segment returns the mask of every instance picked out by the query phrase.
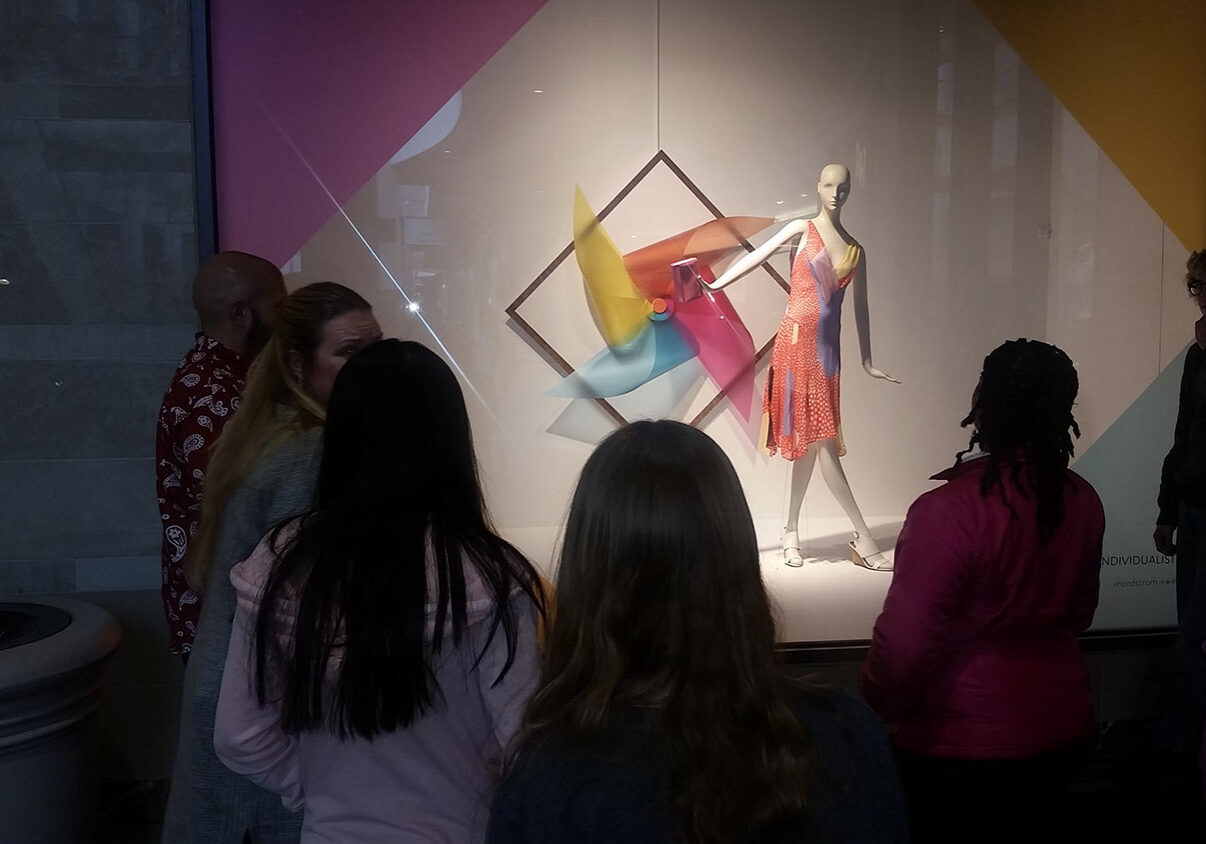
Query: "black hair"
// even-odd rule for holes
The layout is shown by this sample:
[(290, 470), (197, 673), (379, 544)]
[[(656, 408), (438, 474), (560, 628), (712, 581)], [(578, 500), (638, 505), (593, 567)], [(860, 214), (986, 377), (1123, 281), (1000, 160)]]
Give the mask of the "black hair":
[(1067, 482), (1066, 470), (1074, 451), (1072, 435), (1079, 437), (1081, 432), (1071, 411), (1078, 391), (1078, 377), (1072, 360), (1062, 350), (1048, 343), (1021, 338), (1003, 343), (985, 358), (972, 409), (961, 425), (975, 425), (967, 450), (958, 454), (956, 463), (978, 446), (988, 452), (986, 469), (981, 480), (981, 493), (987, 497), (995, 489), (1005, 504), (1013, 511), (1005, 492), (1001, 471), (1007, 466), (1012, 484), (1023, 498), (1035, 495), (1037, 524), (1042, 541), (1052, 538), (1064, 516), (1063, 489)]
[[(506, 638), (507, 658), (495, 682), (501, 680), (513, 663), (519, 627), (512, 595), (518, 589), (543, 613), (543, 596), (536, 571), (520, 552), (493, 531), (484, 506), (465, 401), (455, 375), (443, 360), (421, 344), (390, 339), (372, 343), (352, 356), (337, 376), (329, 401), (314, 509), (296, 522), (296, 533), (287, 540), (278, 526), (271, 543), (282, 550), (264, 589), (255, 631), (256, 693), (261, 704), (269, 698), (270, 677), (281, 685), (283, 729), (294, 733), (327, 727), (339, 735), (365, 737), (402, 728), (438, 705), (439, 689), (431, 661), (446, 645), (446, 626), (454, 646), (460, 645), (467, 626), (466, 568), (474, 567), (493, 598), (494, 609), (484, 650), (499, 631)], [(294, 634), (282, 645), (278, 632), (286, 601), (298, 601)], [(328, 670), (337, 671), (334, 693), (323, 690)], [(434, 623), (429, 622), (428, 603), (434, 603)]]

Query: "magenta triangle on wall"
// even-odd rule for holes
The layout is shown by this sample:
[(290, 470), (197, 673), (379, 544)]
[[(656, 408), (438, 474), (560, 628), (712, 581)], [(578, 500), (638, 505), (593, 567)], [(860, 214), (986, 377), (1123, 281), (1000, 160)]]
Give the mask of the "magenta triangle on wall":
[(219, 247), (249, 251), (283, 265), (358, 190), (545, 4), (546, 0), (364, 0), (342, 3), (319, 0), (211, 0), (210, 25)]

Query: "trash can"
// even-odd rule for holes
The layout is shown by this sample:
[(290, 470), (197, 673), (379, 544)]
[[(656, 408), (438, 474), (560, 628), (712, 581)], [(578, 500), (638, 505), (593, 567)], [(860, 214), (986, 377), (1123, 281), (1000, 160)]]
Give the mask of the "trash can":
[(49, 598), (17, 603), (0, 603), (0, 844), (81, 844), (90, 840), (91, 780), (82, 724), (100, 703), (107, 661), (120, 642), (120, 629), (114, 618), (102, 608), (80, 601)]

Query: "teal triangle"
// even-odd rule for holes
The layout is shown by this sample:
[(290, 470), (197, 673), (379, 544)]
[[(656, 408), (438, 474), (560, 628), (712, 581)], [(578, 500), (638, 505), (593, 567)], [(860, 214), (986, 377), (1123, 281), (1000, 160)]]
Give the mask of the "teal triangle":
[(1156, 553), (1152, 542), (1161, 465), (1171, 443), (1176, 417), (1180, 378), (1185, 360), (1182, 352), (1075, 462), (1072, 468), (1093, 485), (1101, 499), (1107, 516), (1101, 570), (1101, 591), (1093, 629), (1131, 629), (1175, 626), (1175, 586), (1173, 561)]

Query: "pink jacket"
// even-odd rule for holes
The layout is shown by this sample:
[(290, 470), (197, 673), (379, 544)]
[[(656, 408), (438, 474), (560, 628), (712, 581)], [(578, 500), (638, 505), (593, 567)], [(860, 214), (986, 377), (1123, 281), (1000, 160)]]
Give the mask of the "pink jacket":
[(934, 476), (948, 483), (919, 497), (910, 508), (896, 548), (895, 571), (861, 676), (865, 698), (896, 731), (896, 742), (906, 750), (936, 756), (960, 758), (1013, 758), (1039, 754), (1088, 737), (1095, 727), (1087, 670), (1076, 636), (1090, 625), (1097, 603), (1104, 520), (1103, 508), (1092, 486), (1069, 469), (1063, 521), (1051, 541), (1039, 542), (1033, 495), (1025, 499), (1010, 482), (1008, 466), (1001, 471), (1014, 516), (995, 490), (985, 497), (979, 490), (986, 463), (981, 457)]
[[(410, 727), (374, 738), (341, 740), (326, 730), (289, 736), (280, 729), (278, 707), (258, 704), (252, 689), (253, 656), (249, 634), (258, 611), (260, 593), (276, 560), (266, 538), (249, 559), (234, 567), (230, 577), (239, 597), (217, 711), (214, 742), (217, 754), (228, 767), (281, 796), (286, 809), (305, 811), (300, 844), (394, 842), (481, 842), (484, 837), (490, 799), (503, 753), (519, 724), (523, 708), (538, 679), (539, 663), (535, 609), (520, 592), (512, 596), (520, 628), (514, 661), (502, 682), (494, 682), (506, 658), (506, 639), (500, 628), (486, 647), (494, 604), (484, 583), (471, 565), (465, 567), (468, 626), (460, 648), (446, 648), (433, 665), (441, 692), (439, 708), (418, 718)], [(293, 617), (283, 617), (278, 635), (291, 636)], [(429, 626), (435, 608), (429, 608)]]

